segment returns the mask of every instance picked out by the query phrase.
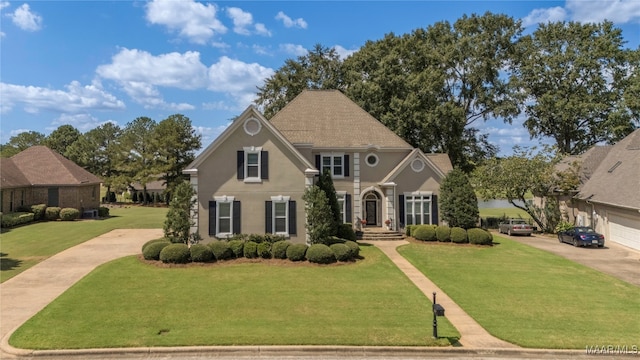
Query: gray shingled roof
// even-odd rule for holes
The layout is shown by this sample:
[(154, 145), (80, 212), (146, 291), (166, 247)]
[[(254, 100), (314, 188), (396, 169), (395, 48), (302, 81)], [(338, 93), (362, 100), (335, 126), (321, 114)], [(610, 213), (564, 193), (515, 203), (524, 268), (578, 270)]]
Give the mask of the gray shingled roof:
[(13, 188), (17, 187), (28, 186), (29, 182), (20, 170), (10, 158), (0, 158), (0, 188)]
[(98, 178), (73, 162), (54, 151), (44, 146), (33, 146), (15, 155), (9, 159), (13, 167), (9, 166), (5, 167), (5, 159), (2, 163), (2, 170), (3, 188), (5, 176), (10, 179), (25, 181), (22, 185), (18, 182), (10, 186), (17, 187), (15, 186), (75, 185), (95, 184), (103, 182)]
[(640, 129), (638, 129), (616, 144), (611, 147), (587, 180), (576, 197), (585, 200), (590, 200), (595, 202), (636, 209), (640, 209)]
[(556, 167), (557, 170), (562, 171), (569, 169), (573, 162), (577, 162), (580, 166), (579, 173), (581, 185), (585, 184), (591, 177), (604, 158), (605, 158), (612, 146), (610, 145), (602, 146), (598, 145), (593, 147), (580, 155), (574, 155), (564, 158)]
[(316, 148), (359, 148), (371, 145), (383, 148), (393, 148), (412, 149), (412, 146), (386, 127), (338, 90), (305, 90), (269, 120), (291, 144), (312, 144)]

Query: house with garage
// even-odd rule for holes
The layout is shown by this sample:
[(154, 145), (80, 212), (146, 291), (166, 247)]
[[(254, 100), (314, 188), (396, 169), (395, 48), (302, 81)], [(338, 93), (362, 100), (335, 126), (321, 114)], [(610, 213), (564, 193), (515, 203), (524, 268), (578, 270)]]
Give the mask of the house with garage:
[(223, 239), (239, 233), (270, 233), (283, 235), (295, 242), (306, 242), (304, 191), (317, 181), (320, 172), (330, 171), (340, 204), (343, 223), (352, 223), (355, 228), (387, 227), (398, 232), (406, 225), (419, 224), (439, 224), (438, 199), (440, 185), (445, 175), (453, 168), (447, 154), (426, 154), (410, 145), (337, 90), (305, 90), (268, 121), (254, 106), (248, 108), (184, 170), (197, 193), (197, 208), (193, 213), (195, 225), (192, 229), (205, 239), (212, 238)]
[(14, 212), (20, 207), (42, 204), (53, 207), (70, 208), (75, 208), (81, 211), (98, 209), (100, 202), (100, 186), (101, 180), (73, 162), (45, 146), (33, 146), (9, 158), (0, 158), (0, 203), (2, 212)]

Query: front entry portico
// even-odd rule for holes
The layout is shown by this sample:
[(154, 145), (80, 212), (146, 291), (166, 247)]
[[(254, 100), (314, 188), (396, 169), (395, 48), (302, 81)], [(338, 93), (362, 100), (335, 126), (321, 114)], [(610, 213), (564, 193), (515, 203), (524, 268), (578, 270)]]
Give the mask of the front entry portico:
[(379, 195), (374, 191), (369, 191), (364, 195), (363, 200), (363, 207), (364, 211), (363, 218), (366, 222), (367, 226), (381, 226), (381, 200)]

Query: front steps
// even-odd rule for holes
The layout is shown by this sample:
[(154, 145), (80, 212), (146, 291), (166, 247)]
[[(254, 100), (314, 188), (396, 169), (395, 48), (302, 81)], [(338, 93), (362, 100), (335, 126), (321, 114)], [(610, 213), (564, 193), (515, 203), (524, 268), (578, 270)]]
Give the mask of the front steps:
[(396, 231), (388, 230), (384, 228), (378, 227), (364, 227), (361, 232), (357, 232), (357, 240), (369, 240), (374, 241), (387, 240), (397, 240), (395, 241), (404, 240), (405, 237), (404, 234)]

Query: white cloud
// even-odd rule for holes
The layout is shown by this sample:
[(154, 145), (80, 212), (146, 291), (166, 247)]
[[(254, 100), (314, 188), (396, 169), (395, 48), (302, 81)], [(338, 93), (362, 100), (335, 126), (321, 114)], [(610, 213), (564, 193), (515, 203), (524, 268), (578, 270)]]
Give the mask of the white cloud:
[(243, 11), (242, 9), (235, 7), (229, 7), (226, 11), (228, 17), (232, 19), (234, 26), (234, 32), (241, 35), (250, 35), (253, 33), (266, 36), (270, 36), (271, 34), (264, 24), (260, 23), (253, 24), (253, 17), (251, 13)]
[[(196, 134), (202, 135), (202, 144), (210, 144), (215, 139), (228, 127), (230, 123), (228, 124), (215, 127), (208, 127), (198, 126), (194, 127)], [(204, 147), (200, 150), (204, 150)]]
[(335, 45), (334, 48), (336, 52), (342, 60), (346, 59), (349, 56), (359, 50), (357, 49), (349, 50), (339, 45)]
[(9, 111), (18, 104), (22, 104), (24, 111), (31, 113), (38, 113), (43, 110), (47, 110), (65, 113), (79, 113), (94, 110), (120, 110), (125, 108), (124, 103), (113, 95), (106, 92), (97, 83), (83, 86), (78, 81), (73, 81), (65, 86), (65, 90), (55, 90), (47, 88), (0, 83), (0, 94), (2, 94), (2, 99), (1, 112), (5, 113)]
[(256, 87), (269, 77), (274, 73), (273, 69), (262, 66), (256, 63), (247, 63), (237, 60), (233, 60), (223, 55), (217, 63), (210, 66), (209, 71), (209, 84), (208, 89), (214, 91), (227, 93), (241, 109), (251, 104), (256, 94)]
[(282, 44), (279, 46), (280, 50), (281, 50), (286, 53), (289, 54), (297, 56), (302, 56), (307, 55), (308, 51), (308, 50), (301, 45), (289, 44)]
[(261, 23), (256, 23), (255, 26), (255, 30), (257, 34), (270, 37), (271, 36), (271, 32), (267, 29), (265, 25)]
[(153, 0), (147, 4), (147, 20), (153, 24), (165, 25), (171, 31), (177, 31), (180, 36), (187, 38), (193, 43), (203, 44), (216, 34), (222, 34), (226, 33), (227, 29), (216, 17), (217, 7), (212, 4), (204, 4), (196, 2), (192, 0), (182, 0), (178, 1), (168, 0)]
[(522, 19), (523, 26), (526, 27), (543, 23), (562, 21), (564, 21), (567, 15), (566, 10), (561, 7), (552, 7), (554, 8), (540, 9), (535, 9)]
[(83, 133), (91, 130), (105, 123), (109, 122), (116, 123), (112, 120), (106, 121), (102, 121), (93, 116), (89, 114), (83, 113), (85, 114), (62, 114), (56, 119), (52, 123), (55, 127), (46, 129), (50, 130), (54, 130), (61, 125), (71, 125)]
[(570, 11), (572, 20), (583, 22), (592, 22), (597, 23), (605, 20), (609, 20), (615, 23), (619, 23), (640, 22), (640, 1), (636, 0), (614, 0), (616, 1), (606, 0), (586, 1), (580, 0), (566, 0), (566, 8)]
[(258, 45), (254, 44), (252, 47), (252, 48), (256, 54), (265, 55), (270, 55), (270, 52), (268, 47)]
[[(21, 29), (27, 31), (37, 31), (41, 29), (43, 20), (41, 16), (31, 11), (29, 5), (25, 3), (19, 7), (12, 13), (5, 15), (12, 19), (13, 23)], [(8, 6), (8, 3), (2, 3), (2, 8)]]
[(295, 20), (286, 15), (283, 11), (279, 11), (275, 18), (276, 20), (280, 20), (283, 22), (284, 26), (288, 28), (295, 27), (306, 29), (307, 25), (306, 21), (302, 18), (295, 19)]
[(10, 3), (7, 1), (0, 1), (0, 10), (4, 9), (6, 7), (10, 6)]

